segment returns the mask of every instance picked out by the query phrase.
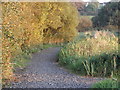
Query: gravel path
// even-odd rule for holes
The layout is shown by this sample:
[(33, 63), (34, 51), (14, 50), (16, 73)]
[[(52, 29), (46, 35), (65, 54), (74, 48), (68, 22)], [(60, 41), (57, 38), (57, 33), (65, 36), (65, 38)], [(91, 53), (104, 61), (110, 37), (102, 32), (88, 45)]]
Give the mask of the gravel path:
[(21, 79), (16, 82), (13, 82), (11, 86), (13, 88), (88, 88), (94, 83), (100, 80), (102, 80), (101, 78), (97, 78), (85, 77), (79, 76), (75, 74), (69, 72), (65, 69), (59, 66), (57, 62), (56, 61), (58, 58), (58, 53), (60, 49), (61, 48), (50, 48), (45, 50), (44, 50), (41, 52), (40, 52), (33, 54), (31, 61), (28, 65), (25, 70), (21, 72), (20, 70), (18, 71), (16, 75)]

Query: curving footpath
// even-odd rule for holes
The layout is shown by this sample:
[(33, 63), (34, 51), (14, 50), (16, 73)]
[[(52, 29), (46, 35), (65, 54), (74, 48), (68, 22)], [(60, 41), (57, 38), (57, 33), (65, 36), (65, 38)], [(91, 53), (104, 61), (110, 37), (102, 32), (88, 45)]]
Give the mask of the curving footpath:
[(56, 47), (58, 48), (50, 48), (37, 53), (33, 54), (31, 61), (25, 69), (26, 70), (22, 71), (18, 70), (16, 74), (18, 78), (20, 78), (21, 79), (16, 82), (12, 82), (12, 86), (11, 84), (10, 88), (90, 88), (92, 84), (98, 81), (102, 80), (102, 78), (98, 78), (86, 77), (81, 76), (71, 73), (67, 70), (59, 66), (60, 65), (56, 62), (58, 58), (58, 55), (60, 48)]

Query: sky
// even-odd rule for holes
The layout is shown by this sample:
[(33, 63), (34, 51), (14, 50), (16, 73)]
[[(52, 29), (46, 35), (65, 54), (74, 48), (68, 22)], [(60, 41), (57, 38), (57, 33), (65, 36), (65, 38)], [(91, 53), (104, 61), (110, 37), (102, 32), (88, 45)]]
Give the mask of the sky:
[[(101, 3), (103, 2), (107, 2), (111, 0), (96, 0)], [(92, 1), (90, 0), (82, 0), (86, 2), (88, 1)]]

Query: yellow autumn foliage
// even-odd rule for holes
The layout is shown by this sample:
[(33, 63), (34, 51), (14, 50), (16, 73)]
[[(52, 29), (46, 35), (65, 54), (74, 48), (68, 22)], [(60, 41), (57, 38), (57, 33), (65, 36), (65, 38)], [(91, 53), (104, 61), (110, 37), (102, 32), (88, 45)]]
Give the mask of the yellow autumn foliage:
[(3, 74), (3, 78), (8, 79), (13, 75), (13, 70), (12, 72), (14, 62), (13, 61), (13, 57), (24, 51), (25, 47), (28, 47), (38, 45), (44, 43), (52, 43), (68, 41), (72, 40), (77, 34), (76, 26), (77, 26), (79, 22), (78, 21), (79, 15), (76, 8), (69, 3), (58, 3), (42, 2), (44, 3), (36, 2), (31, 3), (29, 2), (3, 2), (2, 5), (3, 22), (2, 31), (3, 36), (2, 37), (2, 46), (3, 44), (2, 51), (3, 55), (2, 53)]

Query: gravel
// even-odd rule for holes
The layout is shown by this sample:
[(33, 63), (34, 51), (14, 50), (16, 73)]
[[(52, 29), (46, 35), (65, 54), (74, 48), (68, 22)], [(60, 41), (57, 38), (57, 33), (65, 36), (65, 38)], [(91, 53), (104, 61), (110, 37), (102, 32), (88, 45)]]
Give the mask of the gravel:
[(23, 70), (18, 70), (16, 73), (16, 77), (19, 79), (16, 81), (12, 82), (10, 87), (8, 88), (90, 88), (92, 84), (104, 79), (100, 78), (86, 77), (85, 77), (74, 74), (70, 72), (62, 67), (61, 68), (57, 62), (56, 62), (58, 58), (58, 55), (60, 48), (56, 47), (58, 48), (50, 48), (34, 54), (32, 56), (31, 62), (27, 64), (29, 65)]

